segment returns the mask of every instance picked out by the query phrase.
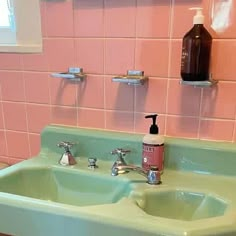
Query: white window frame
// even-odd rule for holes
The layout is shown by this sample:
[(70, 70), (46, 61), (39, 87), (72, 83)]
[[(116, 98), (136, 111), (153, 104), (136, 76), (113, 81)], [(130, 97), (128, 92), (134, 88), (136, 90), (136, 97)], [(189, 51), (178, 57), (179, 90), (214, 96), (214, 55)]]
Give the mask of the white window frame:
[[(14, 8), (16, 31), (15, 35), (16, 39), (10, 40), (5, 44), (0, 44), (0, 52), (4, 52), (27, 53), (37, 53), (42, 52), (42, 37), (41, 28), (40, 5), (40, 0), (11, 0)], [(2, 37), (1, 32), (6, 32), (7, 29), (1, 28), (0, 31), (0, 37)], [(15, 44), (11, 42), (16, 41)]]
[[(0, 26), (0, 35), (1, 33), (0, 40), (0, 44), (15, 44), (16, 42), (16, 36), (14, 24), (15, 22), (14, 19), (11, 19), (11, 21), (13, 20), (14, 22), (11, 23), (14, 25), (8, 25)], [(10, 10), (14, 16), (13, 8), (11, 0), (3, 0), (6, 4), (7, 8), (9, 8), (9, 12)], [(1, 19), (1, 13), (0, 15), (0, 21)], [(2, 0), (0, 0), (1, 2)], [(9, 18), (9, 15), (8, 16)]]

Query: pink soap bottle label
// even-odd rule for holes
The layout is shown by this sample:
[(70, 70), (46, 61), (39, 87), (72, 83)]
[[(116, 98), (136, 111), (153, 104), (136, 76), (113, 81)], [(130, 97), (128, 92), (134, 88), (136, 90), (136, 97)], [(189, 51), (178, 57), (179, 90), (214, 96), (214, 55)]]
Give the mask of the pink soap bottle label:
[(150, 166), (157, 166), (159, 170), (160, 171), (162, 172), (163, 171), (164, 159), (164, 144), (159, 145), (147, 144), (143, 143), (142, 163), (142, 167), (147, 170), (150, 169)]

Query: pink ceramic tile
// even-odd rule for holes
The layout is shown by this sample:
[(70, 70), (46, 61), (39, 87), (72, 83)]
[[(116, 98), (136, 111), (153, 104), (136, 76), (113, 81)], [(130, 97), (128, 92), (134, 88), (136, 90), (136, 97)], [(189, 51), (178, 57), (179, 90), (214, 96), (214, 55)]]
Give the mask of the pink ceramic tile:
[(83, 67), (87, 74), (88, 73), (103, 74), (104, 64), (104, 40), (102, 39), (76, 39), (75, 42), (76, 61), (76, 65), (78, 65), (78, 67)]
[(112, 82), (112, 78), (110, 77), (106, 77), (105, 80), (105, 108), (111, 110), (133, 111), (134, 107), (134, 87), (129, 85), (115, 82)]
[(46, 13), (47, 24), (46, 25), (47, 36), (52, 36), (69, 37), (73, 36), (73, 1), (47, 1), (45, 5)]
[(134, 131), (134, 117), (133, 113), (129, 112), (111, 111), (106, 111), (106, 129), (113, 130), (121, 131), (132, 132)]
[(4, 114), (5, 128), (8, 130), (23, 131), (27, 131), (27, 130), (26, 109), (25, 104), (21, 103), (3, 102), (3, 110)]
[(46, 12), (47, 2), (45, 1), (40, 1), (40, 6), (41, 22), (41, 26), (42, 36), (45, 37), (47, 36), (47, 21)]
[[(211, 0), (213, 1), (209, 1), (209, 7), (210, 17), (207, 17), (206, 22), (207, 25), (211, 26), (211, 29), (209, 26), (209, 30), (211, 34), (214, 38), (236, 38), (236, 8), (236, 2), (234, 1), (233, 1)], [(228, 7), (225, 6), (228, 4)]]
[(210, 1), (208, 0), (195, 0), (187, 1), (189, 0), (184, 0), (182, 1), (175, 1), (173, 7), (173, 12), (172, 19), (173, 17), (172, 32), (172, 37), (175, 38), (183, 38), (184, 35), (192, 28), (193, 24), (193, 16), (195, 15), (195, 11), (190, 11), (189, 8), (194, 7), (202, 7), (203, 9), (203, 13), (205, 16), (205, 24), (204, 24), (207, 29), (210, 29), (210, 25), (208, 23), (208, 19), (210, 19), (210, 14), (211, 12), (209, 8)]
[(23, 160), (28, 158), (26, 158), (22, 159), (9, 157), (9, 164), (12, 165), (19, 163), (23, 161), (25, 161)]
[(171, 47), (170, 66), (170, 77), (180, 78), (181, 63), (182, 45), (182, 40), (172, 40), (171, 43)]
[(3, 70), (3, 69), (6, 70), (21, 70), (22, 68), (21, 56), (20, 54), (8, 53), (0, 53), (0, 69)]
[(85, 80), (81, 83), (78, 84), (77, 96), (78, 100), (78, 106), (81, 107), (100, 108), (104, 108), (104, 77), (102, 76), (96, 76), (88, 75)]
[[(150, 125), (152, 124), (152, 120), (148, 119), (145, 119), (145, 116), (149, 114), (146, 113), (136, 113), (134, 114), (135, 132), (138, 133), (149, 133)], [(157, 124), (159, 128), (159, 133), (163, 135), (164, 133), (165, 135), (165, 115), (161, 114), (159, 114), (157, 118)], [(154, 114), (156, 113), (152, 113), (150, 114)]]
[(36, 53), (30, 54), (23, 54), (22, 58), (24, 71), (25, 70), (36, 71), (49, 71), (49, 60), (48, 62), (49, 56), (49, 49), (50, 49), (48, 44), (49, 40), (47, 39), (43, 39), (43, 51), (44, 52), (35, 54)]
[(105, 42), (105, 73), (108, 74), (126, 74), (127, 70), (131, 70), (134, 69), (134, 57), (135, 45), (135, 41), (131, 39), (107, 39)]
[(235, 127), (234, 125), (234, 131), (233, 140), (231, 141), (236, 142), (236, 128), (235, 130), (236, 126), (236, 120), (234, 120), (235, 124), (234, 123)]
[(212, 55), (212, 60), (211, 65), (212, 63), (212, 68), (213, 78), (219, 80), (217, 79), (224, 80), (236, 80), (235, 73), (236, 50), (236, 40), (216, 40), (213, 42)]
[(52, 123), (65, 125), (69, 125), (76, 126), (77, 124), (77, 112), (76, 108), (70, 107), (64, 107), (54, 106), (51, 108), (52, 116)]
[(226, 82), (220, 81), (217, 86), (210, 88), (204, 89), (201, 110), (202, 117), (213, 118), (218, 118), (235, 119), (236, 111), (236, 106), (234, 101), (236, 101), (236, 83), (230, 82)]
[(136, 19), (137, 25), (137, 36), (140, 37), (161, 38), (166, 38), (169, 36), (170, 26), (171, 1), (169, 0), (161, 0), (157, 1), (153, 0), (145, 0), (147, 1), (138, 0), (137, 3), (137, 15)]
[(38, 155), (40, 151), (41, 145), (40, 135), (36, 134), (29, 134), (30, 151), (30, 156), (32, 157)]
[(197, 118), (188, 117), (174, 116), (167, 116), (166, 123), (166, 135), (169, 136), (179, 137), (190, 138), (197, 138), (198, 136), (199, 119)]
[(169, 81), (167, 110), (168, 114), (172, 114), (186, 116), (199, 116), (200, 114), (201, 93), (201, 88), (197, 88), (189, 86), (185, 86), (181, 85), (179, 79), (174, 81), (174, 79)]
[(0, 130), (0, 156), (6, 156), (7, 154), (7, 150), (6, 141), (5, 132), (2, 130)]
[(28, 138), (28, 134), (23, 132), (6, 131), (6, 136), (8, 148), (8, 155), (11, 157), (16, 158), (25, 159), (29, 158), (30, 154), (29, 142)]
[(48, 52), (49, 68), (50, 71), (60, 72), (67, 71), (69, 67), (73, 67), (75, 64), (75, 55), (74, 50), (75, 52), (74, 44), (74, 40), (70, 38), (52, 38), (46, 41), (46, 47), (47, 47), (46, 51)]
[(200, 139), (221, 140), (228, 141), (232, 141), (233, 135), (234, 125), (234, 121), (232, 120), (215, 120), (203, 119), (205, 120), (201, 120), (200, 125), (200, 135), (199, 133)]
[(27, 104), (27, 110), (28, 128), (29, 132), (36, 133), (40, 133), (45, 126), (51, 123), (51, 110), (49, 106), (39, 105), (31, 104)]
[(0, 129), (4, 129), (5, 127), (3, 116), (3, 111), (2, 102), (0, 102)]
[(149, 76), (152, 76), (167, 77), (168, 73), (168, 61), (169, 47), (168, 40), (137, 40), (137, 45), (135, 59), (135, 68), (139, 70), (144, 70), (145, 74)]
[(86, 127), (99, 128), (104, 129), (105, 127), (105, 114), (104, 110), (100, 110), (84, 109), (78, 109), (78, 126), (82, 127)]
[[(0, 162), (5, 164), (9, 164), (7, 165), (11, 164), (9, 162), (9, 158), (6, 156), (0, 156)], [(1, 233), (0, 235), (1, 236)], [(4, 235), (3, 234), (3, 236), (4, 236)]]
[(50, 78), (50, 90), (51, 100), (51, 104), (55, 105), (72, 106), (76, 106), (77, 102), (77, 97), (76, 90), (78, 85), (65, 79), (55, 78)]
[(135, 35), (135, 31), (136, 9), (136, 1), (134, 0), (120, 0), (119, 2), (115, 0), (105, 0), (105, 14), (104, 18), (105, 32), (105, 36), (108, 37), (134, 37)]
[(28, 73), (24, 72), (25, 87), (26, 101), (30, 103), (39, 103), (48, 104), (50, 103), (49, 90), (49, 77), (48, 73)]
[[(224, 16), (220, 22), (221, 26), (229, 19), (227, 27), (221, 32), (217, 32), (209, 28), (212, 23), (211, 12), (217, 17), (216, 6), (225, 2), (218, 0), (183, 0), (179, 1), (163, 0), (130, 0), (126, 1), (106, 0), (70, 0), (68, 1), (41, 1), (42, 30), (44, 38), (43, 43), (43, 52), (36, 54), (0, 54), (0, 70), (18, 70), (16, 71), (0, 71), (1, 95), (3, 102), (3, 115), (0, 109), (0, 129), (6, 129), (26, 131), (29, 126), (29, 131), (38, 133), (46, 123), (50, 114), (48, 104), (57, 105), (52, 107), (52, 122), (61, 124), (120, 130), (147, 133), (148, 123), (143, 117), (146, 113), (159, 112), (160, 127), (161, 133), (178, 137), (199, 138), (231, 141), (232, 122), (236, 119), (236, 106), (234, 102), (236, 98), (235, 71), (236, 40), (235, 5), (234, 1), (229, 15), (224, 12)], [(212, 66), (213, 78), (221, 80), (217, 87), (202, 89), (179, 86), (182, 36), (192, 27), (192, 18), (195, 13), (188, 10), (188, 7), (203, 6), (207, 28), (214, 38), (212, 53)], [(70, 66), (78, 66), (84, 68), (85, 73), (100, 74), (106, 73), (105, 82), (103, 76), (89, 76), (84, 83), (75, 84), (52, 78), (48, 79), (49, 73), (66, 71)], [(123, 84), (111, 82), (111, 75), (118, 74), (126, 74), (126, 70), (135, 68), (144, 71), (149, 77), (149, 83), (143, 86), (134, 88)], [(30, 150), (32, 154), (37, 154), (39, 137), (30, 133)], [(17, 163), (26, 154), (13, 154), (8, 160), (12, 163)], [(22, 102), (26, 100), (28, 107), (27, 111), (28, 119), (26, 122), (26, 111)], [(200, 90), (204, 94), (200, 105)], [(198, 130), (200, 116), (202, 118), (200, 131)], [(105, 35), (118, 38), (103, 39)], [(125, 37), (139, 37), (139, 39), (125, 39)], [(167, 83), (168, 76), (179, 79), (172, 79)], [(72, 38), (74, 29), (77, 38)], [(0, 152), (0, 157), (8, 157)], [(219, 131), (215, 129), (216, 125), (220, 127)], [(9, 139), (9, 143), (13, 146), (13, 141)], [(216, 120), (211, 118), (222, 118), (222, 120)], [(103, 111), (104, 106), (108, 111)]]
[(2, 96), (2, 100), (5, 101), (25, 101), (24, 86), (23, 77), (23, 73), (21, 72), (14, 72), (0, 71), (0, 79)]
[(103, 12), (104, 12), (103, 5), (103, 0), (90, 1), (84, 0), (78, 0), (74, 1), (74, 26), (75, 36), (78, 37), (103, 37), (104, 35), (104, 26), (103, 17), (104, 19)]
[(149, 78), (148, 82), (145, 85), (137, 87), (136, 90), (135, 111), (140, 112), (150, 112), (165, 113), (166, 109), (167, 86), (167, 79), (163, 79)]

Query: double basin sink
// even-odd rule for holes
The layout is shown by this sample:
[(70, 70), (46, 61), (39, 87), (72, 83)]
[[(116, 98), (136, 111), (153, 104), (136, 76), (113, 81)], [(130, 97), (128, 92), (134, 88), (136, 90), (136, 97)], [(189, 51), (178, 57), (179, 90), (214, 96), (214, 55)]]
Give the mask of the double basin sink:
[[(131, 150), (129, 162), (136, 165), (142, 161), (136, 157), (142, 155), (135, 150), (139, 150), (142, 136), (101, 131), (64, 127), (48, 126), (42, 134), (42, 150), (38, 156), (0, 171), (0, 211), (2, 216), (0, 223), (0, 232), (18, 236), (41, 236), (46, 235), (57, 236), (68, 235), (72, 236), (81, 235), (144, 236), (176, 236), (223, 235), (232, 236), (236, 234), (236, 180), (233, 169), (236, 153), (236, 149), (232, 147), (228, 155), (231, 162), (227, 164), (224, 159), (230, 146), (225, 146), (221, 149), (216, 149), (214, 145), (199, 143), (192, 141), (167, 140), (165, 152), (165, 169), (162, 177), (162, 184), (158, 185), (147, 184), (146, 179), (137, 173), (131, 172), (111, 177), (111, 168), (114, 161), (110, 159), (110, 150), (119, 147), (124, 147)], [(55, 145), (65, 138), (74, 141), (79, 140), (80, 153), (73, 150), (77, 160), (77, 164), (73, 166), (59, 166), (58, 161), (61, 154)], [(106, 158), (98, 159), (98, 168), (92, 170), (88, 168), (87, 158), (95, 155)], [(206, 155), (199, 150), (214, 157), (214, 161)]]
[(191, 221), (215, 217), (219, 216), (223, 216), (227, 209), (229, 203), (220, 198), (209, 194), (176, 188), (171, 188), (159, 186), (150, 186), (140, 179), (141, 190), (137, 188), (137, 184), (127, 178), (113, 177), (108, 175), (96, 173), (95, 171), (82, 171), (70, 168), (55, 167), (33, 168), (20, 169), (4, 176), (0, 178), (0, 192), (32, 198), (45, 201), (83, 207), (84, 206), (100, 205), (117, 203), (124, 198), (129, 198), (142, 210), (147, 214), (157, 217), (187, 221)]

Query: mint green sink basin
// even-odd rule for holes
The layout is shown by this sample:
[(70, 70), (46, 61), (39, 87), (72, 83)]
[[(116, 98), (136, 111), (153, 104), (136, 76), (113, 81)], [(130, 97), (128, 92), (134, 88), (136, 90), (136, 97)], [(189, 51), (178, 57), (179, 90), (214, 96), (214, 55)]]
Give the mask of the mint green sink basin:
[(201, 193), (184, 191), (185, 190), (170, 190), (168, 191), (146, 191), (142, 196), (137, 202), (140, 208), (150, 215), (160, 217), (179, 220), (187, 221), (191, 221), (203, 219), (220, 216), (224, 215), (228, 204), (219, 198)]
[(81, 172), (77, 170), (70, 169), (50, 168), (39, 168), (35, 169), (23, 169), (12, 173), (1, 178), (0, 179), (0, 192), (4, 192), (17, 195), (43, 200), (66, 204), (80, 206), (96, 205), (114, 203), (118, 201), (123, 197), (128, 195), (131, 189), (129, 186), (129, 182), (108, 176), (94, 173), (92, 172)]

